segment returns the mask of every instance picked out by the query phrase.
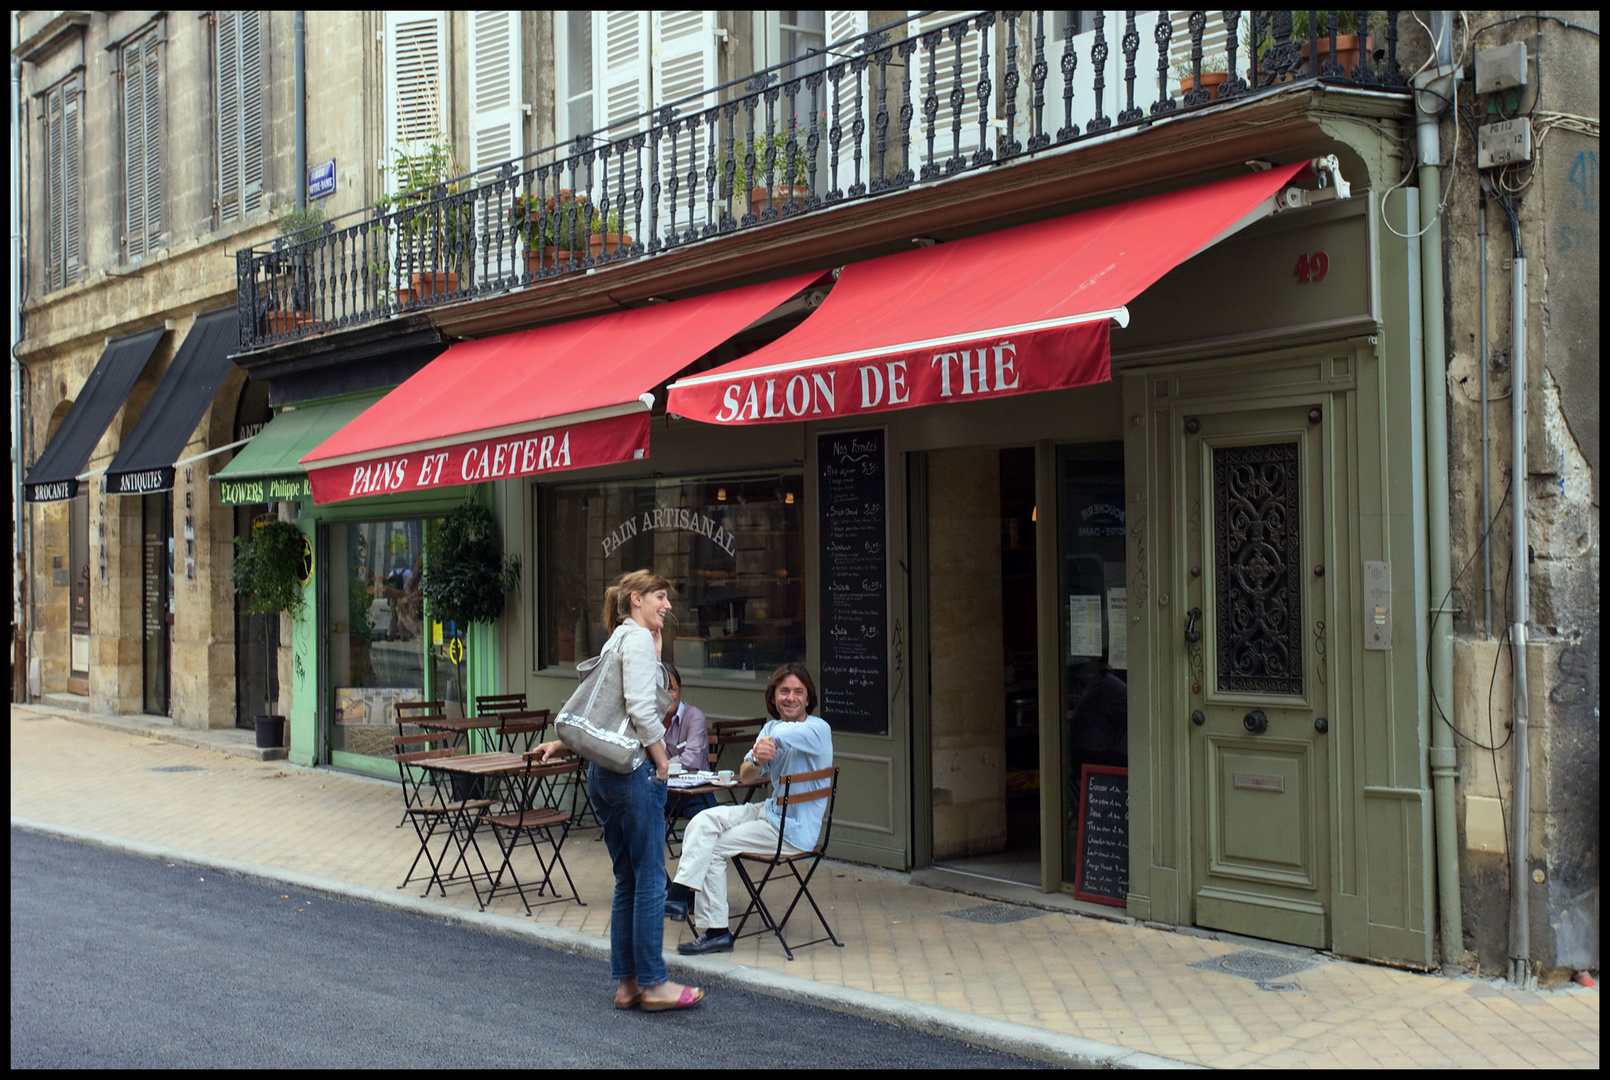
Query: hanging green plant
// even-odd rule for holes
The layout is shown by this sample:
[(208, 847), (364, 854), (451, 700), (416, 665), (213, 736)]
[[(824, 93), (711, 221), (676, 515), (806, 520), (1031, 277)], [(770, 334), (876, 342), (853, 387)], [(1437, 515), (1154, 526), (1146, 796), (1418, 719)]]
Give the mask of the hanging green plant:
[(519, 583), (520, 557), (501, 553), (496, 524), (490, 510), (470, 501), (429, 526), (427, 531), (425, 567), (421, 587), (435, 620), (463, 623), (493, 622), (502, 615), (507, 594)]
[(248, 611), (253, 614), (276, 614), (286, 611), (299, 615), (304, 601), (302, 579), (305, 575), (303, 534), (294, 524), (284, 521), (271, 521), (254, 528), (249, 538), (235, 538), (236, 556), (232, 570), (235, 592), (248, 598)]

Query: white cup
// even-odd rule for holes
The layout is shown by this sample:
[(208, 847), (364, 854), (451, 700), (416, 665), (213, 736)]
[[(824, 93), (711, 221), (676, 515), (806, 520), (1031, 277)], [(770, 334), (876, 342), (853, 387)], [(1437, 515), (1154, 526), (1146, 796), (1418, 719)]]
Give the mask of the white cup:
[(674, 762), (669, 764), (668, 769), (668, 775), (681, 775), (684, 771), (684, 766), (679, 763)]
[(734, 772), (731, 770), (720, 770), (717, 775), (722, 783), (732, 783), (734, 776)]

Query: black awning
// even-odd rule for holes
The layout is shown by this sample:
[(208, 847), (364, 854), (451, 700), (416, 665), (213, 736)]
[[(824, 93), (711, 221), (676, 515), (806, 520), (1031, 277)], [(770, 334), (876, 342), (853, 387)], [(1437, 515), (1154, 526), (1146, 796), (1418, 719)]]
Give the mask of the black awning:
[(57, 432), (24, 479), (24, 498), (31, 502), (59, 501), (74, 498), (79, 487), (77, 478), (116, 413), (144, 369), (167, 329), (160, 327), (110, 341)]
[(199, 315), (164, 376), (106, 472), (106, 491), (111, 494), (135, 494), (170, 490), (174, 483), (174, 462), (190, 438), (233, 365), (228, 356), (239, 349), (239, 315), (234, 306)]

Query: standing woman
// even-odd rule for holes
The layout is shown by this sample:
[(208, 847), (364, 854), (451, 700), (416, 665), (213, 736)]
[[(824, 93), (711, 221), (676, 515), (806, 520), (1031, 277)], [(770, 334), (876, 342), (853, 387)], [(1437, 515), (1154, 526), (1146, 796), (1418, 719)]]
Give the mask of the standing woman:
[[(646, 1012), (685, 1008), (701, 1002), (704, 991), (669, 981), (662, 953), (666, 878), (662, 853), (669, 758), (663, 740), (668, 698), (659, 659), (665, 618), (670, 613), (669, 582), (647, 570), (626, 573), (605, 592), (604, 621), (616, 629), (604, 649), (619, 658), (623, 702), (618, 706), (631, 722), (626, 731), (644, 744), (648, 760), (630, 774), (618, 774), (595, 763), (588, 765), (588, 793), (601, 822), (616, 881), (611, 917), (611, 974), (618, 982), (614, 1005), (622, 1009), (640, 1005)], [(560, 741), (541, 744), (542, 762), (564, 749)]]

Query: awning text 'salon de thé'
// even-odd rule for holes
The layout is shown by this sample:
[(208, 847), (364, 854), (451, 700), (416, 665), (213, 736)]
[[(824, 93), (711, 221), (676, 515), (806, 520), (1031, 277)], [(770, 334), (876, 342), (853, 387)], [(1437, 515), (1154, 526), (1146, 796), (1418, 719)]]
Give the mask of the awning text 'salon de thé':
[(825, 276), (816, 273), (455, 344), (302, 458), (317, 503), (511, 478), (644, 458), (648, 453), (650, 406), (644, 399), (654, 387)]
[(707, 372), (681, 379), (669, 388), (669, 412), (716, 425), (795, 422), (1002, 397), (1109, 381), (1109, 323), (1127, 324), (1126, 304), (1180, 263), (1272, 211), (1275, 194), (1312, 167), (1305, 162), (848, 265), (822, 305), (792, 331), (753, 353)]

